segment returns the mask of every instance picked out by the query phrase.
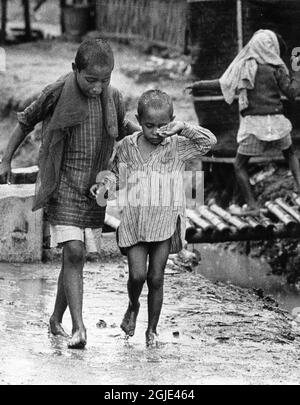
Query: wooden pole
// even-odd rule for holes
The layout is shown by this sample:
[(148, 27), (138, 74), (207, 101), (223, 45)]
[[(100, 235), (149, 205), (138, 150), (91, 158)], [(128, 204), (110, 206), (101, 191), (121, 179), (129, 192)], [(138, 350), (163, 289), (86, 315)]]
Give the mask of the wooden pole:
[(224, 220), (237, 228), (239, 231), (248, 230), (249, 226), (249, 224), (247, 223), (235, 216), (226, 211), (219, 206), (213, 203), (214, 204), (209, 204), (209, 206), (210, 210), (219, 216)]
[(25, 29), (25, 37), (27, 40), (31, 39), (31, 29), (30, 12), (30, 7), (29, 0), (23, 0), (24, 13)]
[[(238, 52), (240, 52), (243, 47), (243, 24), (242, 17), (243, 19), (242, 10), (242, 0), (237, 0), (236, 6), (237, 12), (237, 34), (238, 48)], [(241, 116), (239, 113), (239, 123), (241, 120)]]
[(281, 208), (289, 214), (300, 223), (300, 217), (299, 212), (298, 212), (292, 207), (287, 204), (280, 198), (276, 198), (275, 201)]
[(7, 0), (1, 0), (1, 10), (2, 14), (1, 19), (1, 28), (0, 39), (0, 43), (4, 43), (6, 39), (6, 32), (7, 14)]
[(266, 208), (277, 217), (280, 221), (284, 223), (284, 225), (288, 227), (294, 224), (295, 223), (297, 223), (297, 220), (291, 216), (291, 215), (284, 211), (283, 211), (281, 207), (280, 207), (276, 204), (270, 201), (267, 201), (265, 204)]
[(242, 12), (242, 0), (237, 0), (236, 6), (237, 12), (236, 19), (237, 17), (237, 34), (238, 48), (238, 52), (240, 52), (243, 47), (243, 24), (242, 17), (243, 19)]

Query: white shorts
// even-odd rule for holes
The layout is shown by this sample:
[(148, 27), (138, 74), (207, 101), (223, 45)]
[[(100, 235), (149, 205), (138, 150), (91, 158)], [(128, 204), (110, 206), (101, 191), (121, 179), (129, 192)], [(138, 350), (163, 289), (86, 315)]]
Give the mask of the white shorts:
[(73, 226), (65, 225), (50, 225), (51, 248), (55, 247), (59, 247), (62, 243), (73, 240), (78, 240), (84, 242), (86, 251), (87, 253), (91, 253), (96, 252), (100, 253), (101, 246), (101, 242), (102, 228), (90, 229), (92, 228), (85, 228), (85, 229)]

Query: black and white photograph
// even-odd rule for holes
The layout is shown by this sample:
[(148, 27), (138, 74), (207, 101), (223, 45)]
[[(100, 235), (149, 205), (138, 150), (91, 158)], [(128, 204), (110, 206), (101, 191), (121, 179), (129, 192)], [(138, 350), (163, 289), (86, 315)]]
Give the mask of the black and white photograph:
[(99, 400), (121, 400), (133, 403), (140, 400), (189, 401), (201, 400), (204, 386), (295, 386), (300, 384), (300, 6), (300, 0), (0, 0), (0, 386), (96, 386)]

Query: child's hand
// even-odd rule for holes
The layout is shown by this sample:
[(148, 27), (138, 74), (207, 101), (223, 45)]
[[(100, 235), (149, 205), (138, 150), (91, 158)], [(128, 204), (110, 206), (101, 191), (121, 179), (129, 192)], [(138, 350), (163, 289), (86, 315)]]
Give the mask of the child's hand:
[(190, 93), (188, 94), (192, 94), (192, 93), (194, 89), (198, 89), (201, 88), (202, 81), (198, 81), (196, 82), (195, 82), (184, 88), (184, 92), (187, 91)]
[(96, 199), (98, 205), (103, 207), (107, 205), (108, 193), (108, 189), (107, 185), (103, 182), (102, 183), (98, 183), (93, 185), (90, 189), (90, 193), (92, 197)]
[(184, 122), (178, 121), (173, 121), (167, 125), (159, 128), (158, 133), (159, 136), (163, 138), (169, 137), (178, 133), (181, 132), (184, 127)]
[(187, 93), (192, 94), (193, 86), (193, 84), (190, 85), (184, 88), (183, 92), (186, 93), (184, 92), (189, 92)]

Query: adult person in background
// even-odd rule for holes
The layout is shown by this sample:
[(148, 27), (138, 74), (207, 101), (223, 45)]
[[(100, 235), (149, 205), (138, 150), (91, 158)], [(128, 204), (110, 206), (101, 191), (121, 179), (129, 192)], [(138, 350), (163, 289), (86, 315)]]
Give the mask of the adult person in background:
[(282, 58), (287, 49), (286, 45), (280, 36), (269, 30), (258, 30), (243, 49), (239, 53), (229, 66), (221, 78), (214, 80), (205, 80), (197, 81), (186, 89), (209, 90), (220, 89), (227, 103), (231, 104), (238, 94), (240, 117), (240, 124), (237, 136), (238, 147), (234, 165), (237, 180), (249, 209), (257, 209), (258, 205), (251, 189), (247, 167), (250, 157), (261, 155), (268, 150), (273, 149), (280, 150), (288, 164), (294, 178), (296, 192), (300, 195), (300, 174), (299, 163), (294, 150), (291, 135), (292, 126), (290, 121), (284, 116), (281, 98), (282, 93), (290, 100), (294, 100), (300, 93), (300, 74), (290, 75), (287, 67)]

